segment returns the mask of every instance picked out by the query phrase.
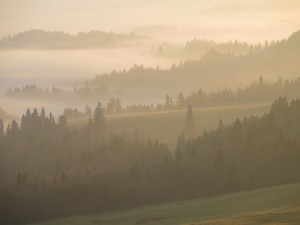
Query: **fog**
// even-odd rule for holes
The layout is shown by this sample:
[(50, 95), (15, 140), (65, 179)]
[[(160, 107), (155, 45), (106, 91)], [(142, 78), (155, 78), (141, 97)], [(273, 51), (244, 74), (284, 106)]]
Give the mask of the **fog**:
[(53, 50), (49, 51), (35, 50), (0, 50), (0, 57), (1, 63), (0, 67), (1, 79), (6, 80), (22, 80), (27, 79), (29, 83), (41, 82), (45, 79), (49, 86), (49, 82), (58, 81), (59, 86), (68, 80), (70, 85), (79, 80), (82, 81), (93, 78), (98, 74), (108, 73), (114, 70), (119, 71), (124, 69), (128, 69), (135, 64), (141, 65), (142, 64), (148, 67), (154, 67), (159, 66), (163, 68), (167, 68), (171, 65), (171, 61), (163, 60), (159, 58), (155, 58), (145, 51), (132, 49), (118, 48), (114, 49), (105, 49), (69, 50)]
[(300, 219), (300, 58), (300, 0), (43, 0), (0, 0), (0, 224), (12, 225), (49, 224), (109, 224), (113, 225), (136, 224), (293, 224)]
[[(8, 88), (15, 87), (21, 87), (27, 84), (33, 84), (45, 88), (51, 88), (53, 85), (60, 88), (71, 89), (76, 86), (81, 86), (87, 80), (91, 80), (98, 74), (110, 73), (112, 70), (120, 71), (131, 68), (134, 64), (143, 65), (147, 67), (154, 67), (166, 68), (170, 67), (172, 61), (167, 59), (163, 59), (153, 57), (146, 50), (140, 49), (117, 48), (115, 49), (94, 49), (72, 50), (0, 50), (0, 92), (2, 96)], [(7, 105), (7, 109), (13, 112), (18, 108), (18, 115), (20, 110), (24, 111), (24, 105), (28, 104), (32, 107), (37, 103), (31, 104), (30, 102), (16, 105), (12, 102)], [(2, 100), (0, 105), (5, 105)]]

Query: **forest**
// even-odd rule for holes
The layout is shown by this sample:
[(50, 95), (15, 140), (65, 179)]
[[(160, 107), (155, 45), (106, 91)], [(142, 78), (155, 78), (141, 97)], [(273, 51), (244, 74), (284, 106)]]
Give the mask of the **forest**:
[(51, 1), (29, 0), (0, 0), (0, 225), (230, 225), (239, 224), (248, 225), (261, 224), (296, 225), (300, 219), (300, 14), (300, 0), (154, 0), (150, 1), (130, 0), (67, 0)]
[[(100, 102), (96, 107), (88, 124), (80, 129), (68, 130), (67, 119), (62, 115), (56, 123), (51, 113), (47, 116), (43, 108), (40, 113), (35, 109), (31, 112), (29, 108), (23, 116), (20, 125), (14, 121), (5, 130), (1, 121), (0, 125), (1, 183), (1, 224), (12, 224), (41, 221), (79, 213), (87, 213), (127, 208), (149, 203), (216, 195), (233, 192), (290, 183), (299, 181), (300, 140), (299, 136), (300, 120), (300, 99), (289, 101), (285, 98), (281, 97), (273, 103), (269, 112), (260, 117), (237, 118), (231, 125), (224, 125), (221, 119), (217, 128), (212, 131), (206, 132), (199, 136), (193, 132), (193, 117), (192, 106), (187, 110), (186, 127), (178, 137), (176, 150), (172, 150), (165, 145), (154, 140), (149, 140), (138, 133), (105, 136), (105, 114)], [(45, 205), (46, 200), (49, 204)]]

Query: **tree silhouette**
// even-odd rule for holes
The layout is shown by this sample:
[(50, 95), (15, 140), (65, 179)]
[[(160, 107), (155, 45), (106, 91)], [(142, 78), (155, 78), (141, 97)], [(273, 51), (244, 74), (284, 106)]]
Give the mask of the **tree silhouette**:
[(194, 121), (193, 114), (192, 106), (190, 105), (189, 104), (188, 109), (186, 114), (185, 129), (185, 134), (190, 137), (195, 135), (195, 125)]
[(11, 126), (9, 132), (6, 134), (10, 137), (11, 137), (15, 138), (18, 134), (19, 130), (19, 126), (17, 122), (14, 120), (13, 120), (11, 124)]
[(105, 128), (105, 124), (104, 109), (102, 107), (100, 101), (94, 111), (93, 119), (93, 123), (96, 133), (96, 134), (100, 134), (104, 129)]
[(67, 130), (68, 126), (67, 120), (65, 116), (64, 117), (63, 115), (59, 117), (59, 123), (60, 127), (64, 130)]
[(176, 103), (178, 108), (180, 108), (184, 107), (185, 101), (184, 97), (182, 93), (179, 93), (178, 97), (177, 95), (177, 103)]

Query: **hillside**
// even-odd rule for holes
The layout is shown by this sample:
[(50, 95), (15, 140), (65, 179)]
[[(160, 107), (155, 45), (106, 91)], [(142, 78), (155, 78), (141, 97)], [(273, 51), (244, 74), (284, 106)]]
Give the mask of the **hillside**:
[[(150, 139), (140, 131), (131, 134), (122, 130), (120, 121), (114, 118), (118, 127), (115, 134), (105, 134), (104, 127), (113, 127), (110, 118), (105, 122), (104, 111), (100, 103), (96, 106), (92, 119), (88, 121), (78, 121), (82, 129), (74, 129), (68, 126), (66, 119), (62, 117), (56, 122), (51, 113), (47, 114), (43, 108), (40, 113), (35, 109), (31, 112), (28, 108), (19, 126), (14, 120), (5, 133), (1, 134), (0, 165), (1, 176), (0, 183), (0, 217), (3, 224), (20, 224), (51, 220), (68, 216), (130, 209), (142, 206), (210, 196), (217, 196), (227, 193), (232, 193), (299, 182), (299, 159), (300, 99), (289, 101), (281, 97), (273, 103), (269, 111), (261, 116), (249, 116), (243, 119), (236, 118), (232, 124), (218, 122), (217, 128), (202, 134), (186, 131), (178, 136), (176, 148), (170, 148), (162, 142)], [(148, 127), (155, 130), (159, 136), (167, 124), (181, 123), (176, 112), (165, 112), (170, 121), (160, 113), (156, 119), (154, 113), (148, 123)], [(202, 117), (206, 120), (221, 112), (232, 117), (237, 117), (231, 107), (217, 110), (207, 109), (207, 116), (200, 110), (197, 118)], [(128, 124), (143, 125), (136, 114)], [(254, 114), (246, 104), (239, 110)], [(285, 195), (281, 193), (273, 196), (286, 199)], [(136, 224), (148, 222), (147, 216)], [(220, 217), (231, 216), (224, 210)], [(253, 109), (262, 110), (265, 106), (257, 106)], [(177, 221), (182, 223), (195, 221), (183, 221), (176, 217)], [(155, 216), (154, 221), (160, 221), (161, 217)], [(237, 207), (241, 210), (245, 210), (245, 205)], [(189, 107), (189, 119), (192, 113)], [(231, 204), (228, 209), (237, 205)], [(189, 209), (189, 213), (195, 212)]]
[(142, 99), (159, 99), (167, 93), (171, 95), (177, 95), (180, 91), (184, 93), (188, 93), (192, 90), (197, 90), (200, 88), (207, 90), (214, 90), (226, 87), (232, 87), (243, 86), (256, 80), (261, 75), (268, 80), (277, 80), (279, 76), (285, 79), (290, 79), (298, 77), (300, 68), (298, 61), (300, 54), (299, 44), (300, 38), (300, 32), (296, 32), (288, 39), (272, 43), (267, 43), (263, 46), (259, 46), (255, 49), (251, 50), (249, 54), (238, 56), (229, 53), (223, 54), (215, 51), (211, 51), (206, 54), (199, 60), (193, 60), (175, 65), (166, 70), (158, 68), (146, 68), (143, 66), (135, 66), (131, 69), (127, 71), (114, 72), (106, 74), (99, 75), (93, 80), (89, 81), (89, 87), (94, 90), (106, 88), (107, 94), (111, 96), (122, 95), (122, 99), (134, 101), (138, 102)]
[(76, 216), (72, 217), (44, 223), (39, 223), (34, 225), (87, 225), (98, 224), (121, 225), (143, 224), (148, 225), (203, 225), (214, 224), (218, 225), (231, 224), (271, 224), (276, 222), (276, 224), (297, 224), (300, 219), (300, 183), (288, 185), (243, 192), (214, 197), (203, 198), (192, 200), (176, 202), (168, 204), (148, 206), (125, 211), (122, 211), (97, 215)]
[[(137, 130), (145, 134), (148, 138), (155, 139), (165, 142), (171, 147), (175, 147), (178, 135), (182, 132), (184, 125), (186, 113), (186, 109), (182, 110), (159, 112), (134, 113), (117, 115), (111, 115), (107, 116), (107, 132), (110, 133), (121, 134), (125, 132), (132, 133)], [(196, 130), (199, 135), (204, 131), (214, 129), (217, 127), (217, 123), (221, 118), (225, 124), (230, 124), (238, 117), (242, 118), (246, 116), (257, 115), (261, 115), (269, 110), (270, 103), (263, 103), (259, 104), (254, 104), (236, 105), (219, 107), (197, 108), (194, 109), (194, 115), (196, 126)], [(70, 121), (69, 123), (71, 127), (81, 126), (87, 124), (87, 119), (80, 119), (78, 120)]]

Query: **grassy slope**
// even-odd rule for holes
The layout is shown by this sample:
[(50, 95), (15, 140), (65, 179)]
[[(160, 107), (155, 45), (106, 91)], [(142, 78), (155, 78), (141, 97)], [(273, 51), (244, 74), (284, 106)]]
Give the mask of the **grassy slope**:
[[(115, 133), (132, 132), (136, 130), (143, 130), (148, 138), (157, 139), (166, 143), (172, 148), (175, 146), (178, 135), (182, 132), (185, 120), (186, 110), (175, 110), (177, 111), (141, 113), (137, 113), (117, 115), (107, 116), (107, 129), (109, 133)], [(261, 104), (257, 104), (237, 105), (220, 107), (202, 108), (195, 108), (193, 112), (198, 134), (200, 134), (205, 130), (210, 130), (216, 128), (219, 120), (222, 119), (225, 124), (231, 123), (233, 121), (237, 118), (244, 118), (245, 116), (256, 115), (260, 115), (269, 111), (270, 103), (265, 103)], [(81, 120), (77, 120), (70, 122), (70, 126), (79, 126), (88, 122), (85, 118)]]
[(55, 221), (37, 224), (40, 225), (93, 225), (97, 224), (114, 225), (132, 225), (136, 224), (155, 225), (179, 225), (184, 224), (188, 225), (229, 224), (275, 224), (298, 224), (300, 220), (300, 183), (293, 184), (251, 191), (229, 194), (221, 196), (204, 198), (160, 205), (155, 205), (129, 210), (97, 215), (76, 216)]

